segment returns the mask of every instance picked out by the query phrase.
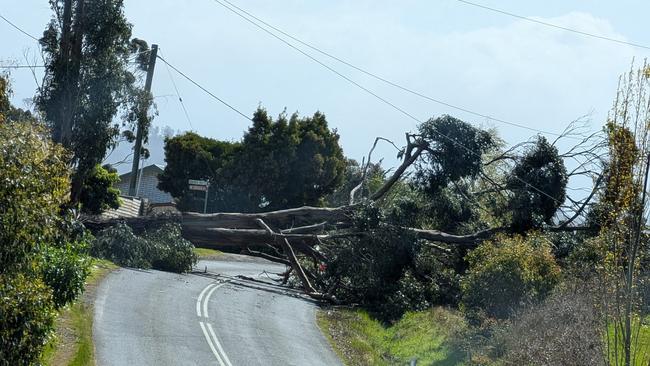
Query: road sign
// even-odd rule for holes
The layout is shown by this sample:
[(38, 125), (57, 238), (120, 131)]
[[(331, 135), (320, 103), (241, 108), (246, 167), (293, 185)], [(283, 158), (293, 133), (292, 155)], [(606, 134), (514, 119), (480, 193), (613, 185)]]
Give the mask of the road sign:
[(208, 190), (208, 186), (200, 185), (189, 185), (189, 189), (191, 190), (200, 191), (206, 191)]
[(204, 208), (203, 209), (204, 213), (207, 213), (208, 194), (209, 186), (209, 182), (204, 180), (199, 180), (189, 179), (188, 182), (190, 191), (191, 190), (197, 191), (201, 191), (205, 192), (204, 204)]
[(189, 179), (188, 182), (190, 186), (208, 186), (209, 184), (207, 181), (203, 180), (197, 180)]

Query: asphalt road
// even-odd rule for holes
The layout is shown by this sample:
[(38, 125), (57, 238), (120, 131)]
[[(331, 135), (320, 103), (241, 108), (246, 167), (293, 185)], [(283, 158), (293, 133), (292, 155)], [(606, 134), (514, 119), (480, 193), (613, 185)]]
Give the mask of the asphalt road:
[(297, 292), (275, 285), (263, 272), (280, 272), (284, 267), (261, 261), (244, 261), (233, 255), (229, 260), (199, 262), (196, 273), (181, 275), (157, 271), (121, 269), (109, 275), (98, 288), (93, 329), (98, 366), (127, 365), (202, 365), (236, 366), (241, 365), (341, 365), (315, 322), (316, 305)]

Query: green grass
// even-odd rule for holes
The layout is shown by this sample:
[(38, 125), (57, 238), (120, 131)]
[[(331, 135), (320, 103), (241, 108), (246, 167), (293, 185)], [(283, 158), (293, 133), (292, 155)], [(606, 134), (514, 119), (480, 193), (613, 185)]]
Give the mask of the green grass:
[(94, 357), (94, 350), (92, 336), (92, 329), (93, 319), (92, 308), (82, 303), (77, 303), (72, 306), (71, 311), (72, 323), (74, 328), (77, 332), (77, 350), (72, 360), (69, 365), (74, 366), (91, 365), (95, 364)]
[(463, 364), (464, 354), (452, 346), (454, 333), (462, 331), (466, 326), (463, 317), (455, 312), (444, 308), (434, 308), (426, 311), (407, 313), (402, 319), (391, 326), (386, 327), (363, 311), (342, 309), (323, 311), (319, 312), (318, 317), (319, 325), (334, 348), (347, 365), (405, 365), (414, 357), (419, 365), (451, 366)]
[[(55, 336), (51, 342), (47, 345), (42, 357), (43, 364), (54, 366), (83, 366), (95, 364), (94, 353), (94, 348), (92, 336), (93, 314), (92, 298), (96, 287), (107, 274), (118, 267), (110, 261), (95, 258), (91, 267), (91, 272), (86, 281), (86, 293), (74, 303), (69, 305), (60, 312)], [(61, 342), (72, 342), (75, 344), (62, 347)]]
[[(638, 319), (633, 324), (634, 337), (637, 337), (637, 331), (638, 333), (638, 338), (633, 338), (632, 347), (632, 354), (637, 354), (633, 364), (636, 366), (648, 366), (650, 363), (650, 316), (646, 316), (640, 323)], [(609, 356), (612, 365), (620, 365), (624, 364), (624, 353), (622, 344), (619, 344), (617, 348), (619, 363), (616, 362), (616, 357), (613, 348)], [(610, 342), (614, 342), (614, 332), (615, 332), (613, 324), (610, 324), (608, 330), (608, 334)], [(621, 337), (619, 329), (619, 338)]]
[(211, 259), (216, 258), (222, 255), (222, 252), (218, 250), (211, 249), (205, 248), (194, 248), (193, 250), (195, 254), (200, 258), (198, 259)]

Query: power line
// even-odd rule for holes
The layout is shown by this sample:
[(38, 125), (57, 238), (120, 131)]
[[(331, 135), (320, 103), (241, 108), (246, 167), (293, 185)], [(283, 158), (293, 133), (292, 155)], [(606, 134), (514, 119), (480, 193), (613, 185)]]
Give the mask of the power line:
[[(277, 35), (221, 2), (220, 0), (213, 0), (223, 7), (227, 9), (266, 33), (272, 36), (288, 46), (302, 54), (352, 84), (403, 114), (418, 123), (422, 123), (422, 121), (405, 110), (382, 97), (326, 64)], [(522, 183), (526, 186), (531, 188), (541, 194), (560, 204), (564, 203), (519, 177), (515, 176), (513, 177)], [(458, 141), (436, 130), (435, 133), (472, 154), (481, 157), (478, 153), (469, 148)], [(195, 85), (200, 86), (188, 78), (188, 80), (192, 81)], [(234, 110), (234, 108), (225, 104)], [(201, 87), (204, 91), (208, 91)], [(220, 102), (225, 103), (219, 99)], [(242, 112), (236, 111), (241, 114)]]
[[(267, 22), (233, 3), (228, 0), (220, 0), (268, 27), (285, 36), (317, 52), (349, 67), (384, 83), (416, 96), (438, 104), (489, 120), (520, 128), (539, 133), (556, 136), (561, 136), (561, 134), (530, 127), (523, 124), (509, 121), (497, 118), (468, 109), (468, 108), (457, 105), (429, 96), (383, 77), (362, 68), (306, 42)], [(225, 8), (229, 8), (219, 1), (214, 0)]]
[[(30, 68), (28, 69), (35, 68), (43, 68), (48, 67), (45, 65), (0, 65), (0, 69), (19, 69)], [(135, 64), (139, 65), (139, 63), (137, 62), (127, 62), (129, 63), (126, 63), (131, 65)]]
[(419, 123), (421, 123), (420, 119), (419, 119), (403, 109), (353, 80), (349, 77), (343, 74), (309, 54), (282, 38), (232, 9), (218, 0), (213, 0), (256, 27), (280, 41), (296, 51), (307, 57), (321, 66), (340, 77), (386, 104)]
[(19, 69), (30, 68), (28, 69), (35, 68), (42, 68), (46, 67), (43, 65), (10, 65), (4, 66), (0, 65), (0, 69)]
[(650, 50), (650, 46), (648, 46), (641, 44), (608, 37), (578, 30), (546, 22), (532, 18), (520, 15), (499, 9), (494, 8), (465, 0), (455, 0), (464, 4), (480, 8), (512, 17), (523, 20), (558, 29), (594, 38), (603, 40), (635, 47)]
[(243, 117), (244, 118), (249, 121), (251, 121), (251, 118), (247, 116), (242, 112), (237, 109), (233, 106), (217, 96), (195, 81), (177, 68), (171, 64), (159, 55), (158, 58), (167, 65), (179, 74), (213, 98)]
[(39, 42), (39, 39), (37, 38), (25, 31), (9, 20), (1, 14), (0, 15), (0, 19), (2, 19), (7, 23), (20, 32), (38, 42)]
[[(166, 69), (176, 93), (176, 94), (184, 112), (186, 118), (190, 126), (191, 130), (194, 130), (189, 114), (180, 95), (180, 94), (174, 79), (168, 64), (164, 62)], [(162, 56), (162, 53), (159, 49), (159, 51)]]

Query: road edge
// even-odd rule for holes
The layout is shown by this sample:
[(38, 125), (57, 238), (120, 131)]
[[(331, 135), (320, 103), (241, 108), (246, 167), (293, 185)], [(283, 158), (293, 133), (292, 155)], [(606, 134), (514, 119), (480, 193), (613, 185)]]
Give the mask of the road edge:
[(72, 304), (64, 308), (59, 314), (56, 320), (55, 331), (52, 341), (48, 345), (42, 361), (44, 365), (55, 366), (68, 366), (95, 365), (95, 348), (93, 338), (94, 305), (97, 289), (106, 276), (120, 267), (109, 261), (93, 258), (90, 274), (86, 280), (84, 293)]

